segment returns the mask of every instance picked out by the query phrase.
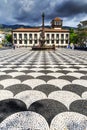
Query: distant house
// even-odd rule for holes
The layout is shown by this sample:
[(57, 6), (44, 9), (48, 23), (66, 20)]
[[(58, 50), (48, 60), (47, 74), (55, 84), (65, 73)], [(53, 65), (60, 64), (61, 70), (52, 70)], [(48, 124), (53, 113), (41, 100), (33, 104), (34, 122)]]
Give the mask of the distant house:
[[(48, 45), (54, 45), (55, 43), (55, 46), (62, 47), (66, 47), (69, 43), (69, 30), (62, 29), (63, 20), (61, 20), (61, 19), (57, 17), (55, 18), (51, 21), (51, 25), (50, 28), (44, 28), (45, 36), (45, 42), (46, 40), (45, 44)], [(19, 28), (12, 31), (13, 43), (14, 45), (19, 47), (22, 46), (28, 46), (39, 45), (40, 36), (42, 31), (42, 30), (41, 26), (40, 28)]]
[(78, 31), (83, 32), (86, 34), (84, 38), (83, 36), (83, 43), (87, 48), (87, 20), (83, 21), (80, 21), (79, 25), (78, 23), (78, 27), (80, 30)]
[(1, 31), (0, 32), (0, 45), (5, 38), (5, 33)]
[(87, 29), (87, 20), (83, 21), (80, 21), (80, 24), (78, 24), (78, 28), (79, 27), (83, 29)]

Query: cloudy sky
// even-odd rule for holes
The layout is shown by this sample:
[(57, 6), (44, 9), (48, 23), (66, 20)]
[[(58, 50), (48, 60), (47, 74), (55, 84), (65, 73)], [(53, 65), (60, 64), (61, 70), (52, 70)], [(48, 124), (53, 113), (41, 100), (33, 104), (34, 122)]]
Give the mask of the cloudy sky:
[(83, 20), (87, 20), (87, 0), (0, 0), (0, 25), (1, 23), (6, 24), (19, 24), (32, 25), (30, 26), (36, 25), (41, 25), (41, 15), (43, 11), (45, 14), (45, 24), (48, 25), (49, 25), (52, 19), (56, 17), (61, 17), (59, 18), (63, 19), (63, 24), (64, 26), (68, 25), (69, 26), (76, 27), (79, 23), (79, 22)]

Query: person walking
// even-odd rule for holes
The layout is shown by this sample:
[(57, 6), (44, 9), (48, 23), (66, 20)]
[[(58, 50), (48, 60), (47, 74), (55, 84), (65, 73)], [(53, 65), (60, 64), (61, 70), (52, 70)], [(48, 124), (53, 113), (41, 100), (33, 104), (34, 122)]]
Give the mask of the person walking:
[(13, 48), (15, 51), (15, 45), (13, 43)]

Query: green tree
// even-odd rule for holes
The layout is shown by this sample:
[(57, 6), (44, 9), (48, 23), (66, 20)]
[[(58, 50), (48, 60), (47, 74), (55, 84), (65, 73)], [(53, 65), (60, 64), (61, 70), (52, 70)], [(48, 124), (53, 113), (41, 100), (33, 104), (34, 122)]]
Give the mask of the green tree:
[(73, 31), (75, 30), (71, 28), (70, 31), (70, 43), (77, 44), (78, 36), (76, 32)]
[(78, 45), (82, 47), (86, 46), (85, 45), (86, 40), (87, 42), (87, 31), (83, 30), (81, 30), (77, 32), (78, 37), (77, 42), (78, 40)]
[(78, 40), (77, 38), (78, 44), (78, 46), (83, 47), (87, 45), (85, 44), (87, 41), (87, 27), (86, 29), (83, 25), (83, 23), (81, 23), (76, 26), (78, 26), (77, 31)]
[(6, 37), (7, 42), (13, 43), (12, 42), (12, 34), (7, 34)]
[(82, 28), (81, 28), (80, 24), (75, 32), (73, 29), (70, 29), (70, 43), (72, 43), (76, 45), (76, 46), (83, 47), (85, 46), (85, 42), (87, 41), (87, 30), (86, 30)]

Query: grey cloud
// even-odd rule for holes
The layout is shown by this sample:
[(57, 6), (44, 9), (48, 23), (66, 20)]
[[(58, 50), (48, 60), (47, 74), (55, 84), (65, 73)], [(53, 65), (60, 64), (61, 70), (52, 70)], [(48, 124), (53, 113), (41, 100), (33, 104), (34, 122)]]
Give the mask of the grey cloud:
[(87, 1), (85, 0), (7, 0), (7, 3), (5, 4), (4, 0), (0, 0), (0, 23), (2, 22), (12, 24), (16, 23), (20, 24), (23, 23), (28, 24), (37, 25), (41, 23), (41, 13), (44, 12), (45, 12), (45, 19), (46, 23), (51, 21), (54, 18), (58, 16), (59, 17), (63, 19), (69, 20), (72, 21), (75, 17), (75, 21), (78, 21), (78, 16), (79, 14), (81, 19), (83, 14), (84, 14), (84, 18), (87, 14)]
[[(34, 3), (32, 7), (27, 6), (28, 9), (26, 11), (26, 7), (22, 8), (24, 7), (17, 8), (17, 7), (16, 5), (17, 10), (16, 8), (17, 12), (16, 14), (15, 12), (14, 18), (18, 21), (24, 22), (25, 20), (25, 22), (29, 21), (30, 23), (34, 22), (34, 24), (36, 20), (36, 24), (37, 23), (41, 21), (40, 17), (41, 19), (41, 13), (43, 12), (47, 13), (48, 7), (50, 7), (49, 4), (50, 4), (50, 0), (46, 0), (46, 2), (39, 0), (35, 1), (36, 0), (32, 0), (35, 2)], [(20, 5), (20, 0), (18, 4), (17, 2), (17, 5)], [(29, 1), (27, 1), (28, 6), (29, 5)], [(31, 7), (31, 11), (30, 9)]]
[[(29, 13), (27, 9), (27, 12), (25, 8), (21, 8), (21, 14), (20, 12), (19, 14), (20, 10), (18, 9), (17, 8), (18, 12), (15, 17), (17, 21), (22, 21), (22, 22), (26, 21), (24, 22), (29, 21), (30, 23), (34, 22), (33, 23), (37, 22), (36, 23), (40, 22), (41, 15), (41, 11), (42, 13), (44, 10), (46, 17), (46, 21), (48, 21), (58, 16), (64, 18), (62, 17), (72, 18), (79, 14), (83, 13), (87, 13), (87, 3), (84, 2), (86, 1), (76, 0), (72, 0), (74, 1), (69, 0), (65, 0), (61, 2), (57, 2), (60, 0), (55, 0), (55, 4), (53, 8), (52, 5), (51, 7), (53, 0), (43, 0), (45, 1), (39, 0), (31, 0), (35, 2), (34, 3), (32, 7), (31, 8), (31, 13), (29, 10)], [(27, 4), (29, 4), (29, 1), (27, 1)], [(20, 6), (20, 1), (19, 4)]]
[(87, 3), (85, 1), (77, 0), (71, 0), (73, 1), (69, 0), (68, 1), (64, 1), (60, 6), (56, 6), (55, 11), (56, 12), (58, 12), (59, 16), (65, 17), (69, 17), (77, 15), (83, 13), (87, 13)]

